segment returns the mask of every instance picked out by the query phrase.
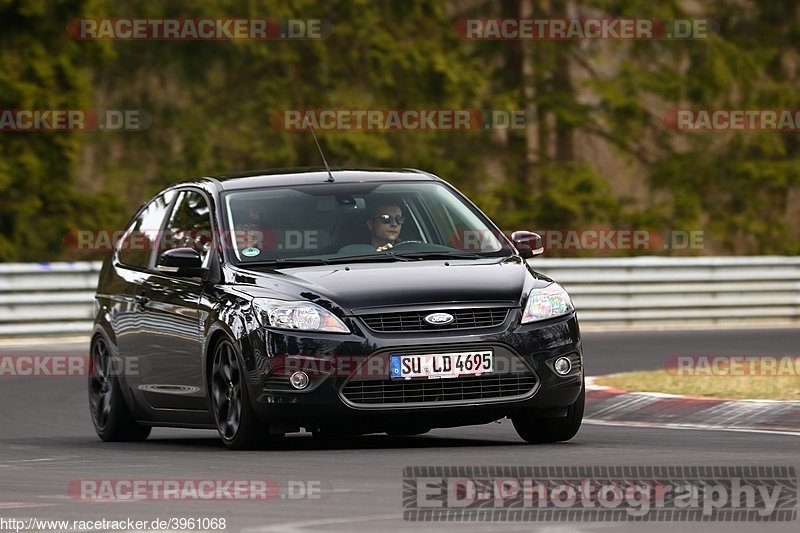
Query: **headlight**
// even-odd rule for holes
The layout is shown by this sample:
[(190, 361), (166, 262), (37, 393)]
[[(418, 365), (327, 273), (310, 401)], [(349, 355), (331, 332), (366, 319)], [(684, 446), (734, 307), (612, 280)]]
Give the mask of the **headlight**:
[(532, 290), (529, 295), (522, 319), (522, 324), (548, 319), (564, 315), (574, 311), (574, 307), (568, 294), (561, 286), (556, 283), (552, 283), (546, 287)]
[(349, 333), (350, 331), (339, 318), (329, 311), (314, 303), (302, 301), (287, 301), (262, 298), (254, 298), (253, 303), (254, 312), (262, 325), (267, 325), (277, 328), (310, 331), (317, 331), (343, 333)]

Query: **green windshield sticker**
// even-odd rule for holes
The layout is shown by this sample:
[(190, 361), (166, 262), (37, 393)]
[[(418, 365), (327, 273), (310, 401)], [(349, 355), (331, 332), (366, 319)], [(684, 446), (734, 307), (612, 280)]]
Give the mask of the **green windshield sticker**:
[(248, 248), (243, 249), (241, 253), (245, 256), (248, 257), (252, 257), (256, 256), (260, 254), (260, 250), (257, 248), (252, 247), (248, 247)]

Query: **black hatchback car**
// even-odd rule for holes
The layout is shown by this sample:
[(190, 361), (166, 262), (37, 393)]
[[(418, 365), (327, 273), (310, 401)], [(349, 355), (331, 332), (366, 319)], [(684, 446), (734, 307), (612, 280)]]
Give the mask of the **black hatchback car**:
[(236, 449), (269, 445), (286, 434), (304, 429), (318, 435), (378, 433), (415, 436), (436, 428), (488, 423), (508, 416), (521, 437), (532, 444), (572, 439), (582, 422), (585, 394), (580, 332), (573, 304), (562, 286), (531, 268), (525, 260), (543, 251), (538, 234), (519, 231), (507, 237), (475, 205), (445, 181), (419, 170), (335, 170), (301, 169), (203, 178), (169, 187), (141, 207), (103, 265), (96, 294), (96, 319), (91, 343), (92, 371), (89, 380), (90, 414), (99, 437), (106, 441), (144, 440), (153, 426), (217, 429), (226, 446)]

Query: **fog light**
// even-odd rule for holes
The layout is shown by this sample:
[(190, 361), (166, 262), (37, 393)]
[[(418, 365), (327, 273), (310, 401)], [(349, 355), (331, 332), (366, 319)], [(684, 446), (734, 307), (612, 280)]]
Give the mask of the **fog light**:
[(297, 389), (303, 389), (307, 387), (309, 383), (309, 377), (305, 372), (299, 371), (295, 372), (291, 375), (289, 380), (292, 386)]
[(570, 371), (572, 367), (571, 362), (567, 357), (560, 357), (554, 361), (553, 366), (555, 371), (560, 375), (567, 375)]

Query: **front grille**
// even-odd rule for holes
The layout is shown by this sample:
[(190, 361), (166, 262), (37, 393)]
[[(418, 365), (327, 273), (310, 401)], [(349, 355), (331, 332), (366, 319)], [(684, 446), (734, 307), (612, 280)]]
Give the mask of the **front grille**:
[[(364, 315), (360, 317), (371, 330), (378, 332), (418, 331), (428, 331), (479, 328), (493, 327), (502, 324), (505, 320), (509, 310), (505, 308), (471, 308), (463, 309), (436, 311), (420, 311)], [(423, 317), (435, 312), (445, 312), (451, 314), (454, 318), (453, 322), (445, 325), (433, 325), (426, 322)]]
[(365, 405), (454, 402), (503, 398), (526, 395), (532, 391), (536, 384), (536, 378), (528, 372), (520, 374), (497, 374), (456, 378), (412, 380), (352, 381), (341, 390), (343, 395), (350, 403)]

